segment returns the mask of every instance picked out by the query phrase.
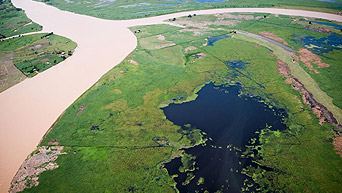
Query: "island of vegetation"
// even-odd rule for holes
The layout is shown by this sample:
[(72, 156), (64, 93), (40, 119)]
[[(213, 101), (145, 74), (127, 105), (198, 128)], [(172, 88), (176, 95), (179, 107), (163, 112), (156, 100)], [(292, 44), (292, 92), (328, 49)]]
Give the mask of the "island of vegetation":
[(53, 34), (53, 32), (49, 33), (37, 33), (26, 35), (25, 33), (41, 31), (42, 27), (29, 19), (21, 9), (15, 8), (9, 0), (5, 0), (0, 2), (1, 31), (0, 32), (1, 39), (0, 46), (0, 92), (1, 92), (22, 81), (28, 77), (32, 77), (45, 70), (59, 63), (72, 55), (77, 45), (76, 43), (67, 38)]
[[(138, 37), (138, 46), (129, 56), (107, 73), (64, 112), (49, 130), (37, 148), (25, 161), (12, 181), (11, 192), (100, 192), (173, 192), (178, 191), (229, 192), (233, 178), (217, 179), (217, 184), (204, 174), (203, 158), (196, 148), (210, 152), (231, 155), (227, 158), (211, 156), (207, 158), (218, 163), (222, 159), (236, 164), (221, 170), (238, 177), (240, 186), (233, 188), (238, 191), (287, 192), (337, 192), (342, 189), (342, 139), (341, 134), (342, 112), (341, 74), (342, 46), (341, 23), (317, 19), (267, 14), (222, 13), (213, 15), (191, 15), (179, 18), (170, 18), (167, 24), (131, 27), (131, 31)], [(241, 121), (231, 128), (240, 128), (241, 124), (255, 126), (239, 141), (220, 141), (219, 137), (225, 135), (225, 129), (218, 130), (214, 133), (202, 122), (210, 116), (219, 122), (233, 117), (239, 108), (222, 108), (222, 112), (228, 111), (232, 114), (223, 115), (213, 113), (190, 121), (191, 115), (200, 112), (190, 106), (196, 102), (209, 111), (213, 106), (220, 109), (215, 103), (202, 103), (208, 98), (219, 101), (222, 96), (228, 96), (243, 108), (250, 107), (244, 114), (257, 108), (260, 115), (266, 112), (268, 119)], [(181, 113), (173, 113), (168, 109), (182, 106)]]

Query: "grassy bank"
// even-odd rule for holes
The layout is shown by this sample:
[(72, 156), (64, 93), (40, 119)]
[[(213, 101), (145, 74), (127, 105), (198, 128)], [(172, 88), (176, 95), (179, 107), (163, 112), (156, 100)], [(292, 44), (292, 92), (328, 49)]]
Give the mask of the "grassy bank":
[(30, 32), (39, 31), (43, 28), (39, 25), (33, 22), (26, 15), (24, 11), (19, 8), (14, 7), (10, 0), (2, 0), (4, 1), (0, 1), (0, 38), (8, 37), (21, 34)]
[(334, 1), (327, 1), (291, 0), (286, 1), (276, 0), (263, 0), (259, 1), (247, 0), (242, 1), (238, 0), (231, 0), (227, 1), (223, 0), (189, 0), (185, 1), (181, 0), (173, 1), (171, 0), (167, 1), (155, 0), (149, 1), (139, 0), (133, 1), (118, 0), (114, 1), (110, 0), (94, 0), (90, 1), (80, 0), (76, 1), (54, 0), (38, 0), (54, 6), (60, 9), (91, 16), (107, 19), (111, 19), (120, 20), (137, 18), (148, 17), (159, 15), (184, 11), (218, 8), (268, 7), (281, 8), (290, 8), (294, 7), (298, 9), (311, 10), (318, 10), (333, 13), (337, 13), (342, 3), (340, 0)]
[[(234, 14), (240, 16), (233, 22), (208, 23), (205, 27), (188, 26), (184, 29), (167, 25), (140, 26), (130, 29), (133, 31), (142, 30), (137, 34), (138, 46), (126, 59), (107, 73), (94, 85), (69, 107), (41, 142), (40, 146), (56, 144), (63, 146), (66, 153), (57, 159), (58, 169), (44, 172), (39, 176), (39, 185), (25, 190), (24, 192), (78, 192), (82, 191), (101, 192), (174, 192), (175, 183), (162, 164), (182, 154), (181, 149), (203, 142), (198, 132), (185, 132), (178, 126), (167, 120), (160, 107), (174, 102), (179, 103), (196, 98), (194, 94), (206, 83), (227, 84), (241, 83), (243, 94), (257, 95), (267, 104), (285, 109), (288, 115), (285, 119), (288, 130), (274, 132), (266, 129), (260, 133), (260, 144), (256, 147), (251, 144), (251, 148), (258, 148), (258, 155), (246, 152), (246, 156), (251, 156), (260, 167), (250, 167), (244, 172), (253, 177), (263, 191), (306, 192), (335, 192), (341, 189), (342, 160), (333, 149), (332, 140), (334, 126), (325, 123), (321, 126), (316, 116), (303, 101), (300, 93), (292, 88), (278, 72), (277, 57), (271, 50), (256, 42), (247, 41), (229, 32), (233, 29), (240, 28), (246, 30), (251, 21), (261, 29), (268, 19), (261, 15), (254, 15), (246, 17)], [(285, 31), (273, 26), (266, 30), (286, 39), (290, 39), (291, 27), (284, 26)], [(301, 25), (294, 24), (294, 32), (309, 33), (316, 37), (325, 37), (324, 33), (308, 31)], [(235, 69), (225, 63), (232, 60), (241, 60), (249, 64), (243, 69)], [(227, 34), (231, 36), (213, 43), (213, 46), (207, 46), (207, 38)], [(268, 15), (269, 21), (282, 23), (284, 18)], [(288, 41), (289, 46), (298, 50), (302, 45)], [(233, 16), (229, 15), (221, 20), (230, 21)], [(219, 20), (214, 16), (207, 16), (213, 22)], [(193, 21), (205, 19), (196, 16)], [(189, 18), (177, 19), (180, 23)], [(269, 170), (260, 169), (265, 167), (273, 169)], [(283, 36), (279, 31), (284, 31)]]
[(8, 39), (0, 43), (0, 64), (1, 70), (0, 83), (0, 92), (18, 83), (27, 77), (32, 77), (41, 72), (57, 64), (71, 56), (77, 44), (69, 39), (57, 35), (44, 33), (30, 35)]

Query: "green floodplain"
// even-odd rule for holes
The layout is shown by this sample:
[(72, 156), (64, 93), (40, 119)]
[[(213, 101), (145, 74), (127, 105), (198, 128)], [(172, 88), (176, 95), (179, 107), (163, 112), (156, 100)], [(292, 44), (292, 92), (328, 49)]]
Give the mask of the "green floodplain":
[[(287, 129), (280, 131), (272, 130), (266, 126), (258, 134), (244, 149), (243, 156), (252, 158), (256, 166), (247, 166), (242, 173), (251, 177), (258, 186), (258, 192), (337, 192), (342, 189), (342, 159), (334, 149), (333, 140), (342, 130), (333, 123), (327, 123), (331, 117), (326, 111), (319, 113), (310, 99), (304, 97), (309, 91), (313, 94), (326, 94), (330, 99), (316, 99), (321, 103), (331, 107), (337, 120), (342, 106), (341, 70), (342, 52), (340, 46), (322, 45), (330, 49), (323, 51), (312, 44), (304, 44), (311, 39), (328, 43), (330, 38), (341, 38), (341, 31), (331, 26), (313, 23), (317, 21), (341, 25), (341, 23), (313, 19), (311, 24), (302, 18), (267, 14), (222, 14), (176, 18), (174, 22), (185, 28), (166, 25), (139, 26), (130, 28), (138, 38), (138, 46), (129, 56), (107, 73), (66, 110), (50, 129), (32, 156), (39, 154), (39, 149), (50, 147), (52, 152), (58, 146), (63, 146), (65, 154), (59, 155), (56, 161), (59, 168), (41, 173), (38, 177), (39, 185), (35, 186), (35, 175), (27, 176), (24, 182), (28, 188), (24, 192), (109, 192), (175, 192), (176, 183), (162, 165), (181, 155), (183, 166), (179, 169), (184, 172), (191, 169), (194, 156), (186, 154), (182, 149), (205, 143), (206, 137), (197, 129), (186, 132), (168, 120), (161, 109), (171, 103), (181, 103), (197, 99), (195, 93), (210, 81), (216, 85), (233, 85), (238, 83), (242, 85), (241, 92), (247, 96), (258, 96), (260, 101), (270, 106), (285, 110), (288, 115), (282, 119)], [(267, 36), (296, 51), (293, 54), (268, 41), (248, 35), (244, 32)], [(249, 63), (246, 67), (237, 70), (226, 65), (226, 61), (234, 61)], [(212, 46), (208, 45), (208, 37), (216, 37), (224, 35), (230, 36), (214, 42)], [(204, 182), (206, 178), (200, 178), (199, 185)], [(306, 91), (301, 84), (305, 84)], [(188, 180), (194, 179), (191, 175)]]
[(25, 33), (37, 31), (39, 31), (43, 28), (39, 24), (32, 22), (32, 20), (28, 18), (27, 17), (25, 13), (19, 8), (14, 7), (11, 2), (10, 0), (2, 0), (0, 3), (0, 38), (9, 37)]
[(88, 15), (100, 18), (120, 20), (137, 18), (148, 17), (165, 14), (186, 11), (207, 9), (220, 8), (266, 7), (277, 8), (288, 8), (321, 11), (333, 13), (340, 11), (342, 4), (342, 0), (262, 0), (199, 0), (152, 0), (148, 1), (144, 0), (135, 0), (131, 1), (125, 0), (37, 0), (54, 6), (60, 9), (69, 11), (81, 14)]
[(76, 43), (67, 38), (52, 33), (39, 33), (28, 35), (21, 35), (26, 33), (39, 31), (43, 28), (41, 26), (31, 21), (22, 10), (14, 7), (10, 1), (6, 0), (1, 2), (0, 19), (1, 22), (0, 33), (1, 38), (4, 38), (19, 35), (19, 37), (17, 37), (1, 40), (0, 45), (0, 92), (1, 92), (18, 83), (25, 79), (27, 77), (32, 77), (57, 64), (64, 60), (72, 54), (77, 45)]

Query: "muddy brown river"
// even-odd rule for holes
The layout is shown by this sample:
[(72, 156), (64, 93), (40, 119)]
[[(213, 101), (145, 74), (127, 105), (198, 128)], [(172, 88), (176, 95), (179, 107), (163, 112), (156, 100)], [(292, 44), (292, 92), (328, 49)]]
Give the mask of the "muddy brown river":
[(170, 18), (188, 15), (189, 13), (204, 14), (209, 14), (227, 12), (259, 12), (322, 18), (331, 20), (342, 21), (342, 17), (332, 14), (296, 10), (261, 8), (242, 8), (205, 10), (179, 13), (149, 18), (123, 21), (106, 20), (67, 12), (42, 3), (29, 0), (12, 0), (14, 5), (25, 10), (27, 15), (35, 22), (43, 26), (43, 32), (50, 32), (70, 38), (79, 45), (72, 57), (34, 77), (23, 81), (0, 94), (0, 192), (7, 192), (11, 181), (16, 172), (29, 153), (33, 151), (45, 133), (63, 111), (108, 71), (123, 60), (137, 45), (136, 36), (126, 27), (138, 25), (159, 24)]

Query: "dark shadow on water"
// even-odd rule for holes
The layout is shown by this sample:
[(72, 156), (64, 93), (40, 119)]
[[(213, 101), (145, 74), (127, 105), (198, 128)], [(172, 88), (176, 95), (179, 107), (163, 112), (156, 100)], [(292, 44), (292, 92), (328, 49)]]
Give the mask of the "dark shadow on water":
[[(177, 189), (181, 192), (193, 192), (197, 191), (202, 192), (206, 190), (213, 192), (220, 190), (223, 192), (240, 192), (245, 180), (252, 181), (247, 176), (241, 173), (241, 169), (251, 164), (251, 159), (244, 159), (239, 156), (251, 138), (258, 136), (254, 133), (261, 129), (265, 128), (266, 124), (271, 126), (275, 129), (282, 130), (286, 128), (282, 121), (282, 112), (268, 108), (265, 104), (261, 103), (255, 98), (239, 96), (240, 86), (218, 87), (211, 83), (203, 87), (198, 93), (198, 98), (193, 101), (181, 104), (171, 104), (163, 109), (167, 119), (184, 128), (184, 125), (189, 124), (193, 127), (199, 129), (207, 134), (206, 137), (213, 139), (207, 141), (205, 146), (201, 145), (186, 149), (185, 152), (196, 157), (195, 171), (189, 171), (182, 173), (178, 170), (182, 163), (180, 158), (175, 159), (165, 165), (170, 175), (179, 174), (175, 179), (177, 183)], [(193, 173), (196, 177), (188, 184), (182, 184), (189, 173)], [(199, 185), (197, 183), (201, 176), (204, 178), (204, 183)]]

